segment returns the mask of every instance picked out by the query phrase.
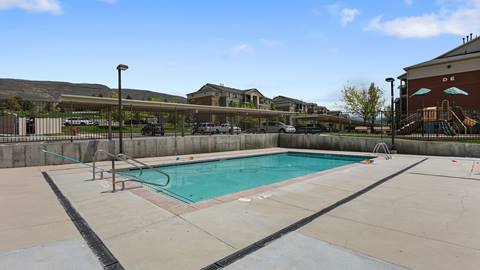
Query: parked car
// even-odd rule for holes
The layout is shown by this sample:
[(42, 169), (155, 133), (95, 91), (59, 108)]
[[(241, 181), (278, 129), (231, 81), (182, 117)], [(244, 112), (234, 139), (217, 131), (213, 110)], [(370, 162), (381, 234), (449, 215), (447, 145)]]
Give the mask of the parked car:
[(233, 126), (229, 123), (223, 123), (223, 124), (215, 126), (215, 132), (217, 133), (228, 134), (226, 133), (233, 134), (240, 134), (242, 129), (236, 126)]
[(211, 134), (215, 132), (215, 127), (213, 123), (203, 122), (205, 123), (200, 123), (193, 128), (192, 133), (193, 134), (198, 134), (196, 133), (203, 134)]
[(78, 118), (74, 117), (75, 118), (69, 118), (65, 120), (64, 125), (67, 126), (94, 126), (99, 125), (98, 121), (85, 119)]
[(165, 131), (162, 124), (158, 124), (148, 123), (142, 128), (141, 133), (142, 135), (147, 136), (156, 136), (158, 135), (163, 136), (165, 135)]
[(295, 127), (286, 124), (282, 122), (276, 121), (272, 121), (270, 122), (266, 122), (262, 123), (260, 128), (260, 132), (265, 133), (295, 133), (296, 131)]
[(325, 126), (321, 125), (312, 124), (309, 124), (305, 125), (295, 125), (296, 133), (306, 133), (313, 134), (325, 132), (327, 131), (327, 128)]

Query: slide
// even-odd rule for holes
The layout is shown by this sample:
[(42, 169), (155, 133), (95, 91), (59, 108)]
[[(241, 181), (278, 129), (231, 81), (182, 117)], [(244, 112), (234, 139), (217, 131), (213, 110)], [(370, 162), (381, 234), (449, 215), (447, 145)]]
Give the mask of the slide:
[(442, 121), (440, 123), (439, 121), (440, 128), (443, 132), (445, 135), (449, 136), (453, 136), (455, 135), (455, 131), (454, 130), (448, 122)]

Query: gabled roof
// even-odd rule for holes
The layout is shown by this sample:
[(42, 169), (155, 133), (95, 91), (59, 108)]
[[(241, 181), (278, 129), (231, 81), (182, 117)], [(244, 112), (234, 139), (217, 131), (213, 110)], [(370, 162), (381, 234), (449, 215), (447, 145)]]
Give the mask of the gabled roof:
[(220, 92), (225, 92), (239, 94), (243, 95), (249, 92), (255, 91), (259, 93), (262, 97), (265, 97), (258, 89), (254, 88), (242, 90), (240, 89), (229, 87), (223, 85), (219, 85), (210, 83), (207, 83), (198, 90), (199, 91), (193, 92), (195, 93), (201, 91), (206, 87), (209, 87), (214, 89)]
[(480, 52), (480, 37), (477, 37), (465, 43), (460, 45), (453, 49), (443, 54), (436, 58), (442, 58), (454, 56), (471, 53)]
[(438, 64), (450, 62), (463, 60), (467, 59), (480, 57), (480, 37), (477, 37), (467, 42), (431, 60), (414, 65), (404, 68), (405, 71), (410, 69), (428, 66)]
[(437, 64), (447, 63), (452, 62), (469, 59), (478, 58), (480, 57), (480, 52), (474, 52), (476, 53), (471, 53), (460, 55), (455, 56), (438, 58), (431, 60), (418, 64), (405, 68), (407, 71), (411, 69), (416, 68), (434, 65)]
[(257, 92), (259, 94), (263, 97), (266, 97), (256, 88), (250, 88), (252, 89), (240, 90), (243, 91), (245, 93)]
[[(229, 87), (223, 85), (219, 85), (208, 83), (203, 87), (207, 86), (215, 89), (222, 92), (227, 92), (240, 94), (244, 94), (245, 91), (243, 90), (238, 89)], [(203, 88), (204, 87), (200, 88), (203, 89)]]
[(285, 99), (293, 103), (302, 104), (306, 105), (307, 103), (303, 101), (296, 99), (288, 97), (282, 96), (278, 96), (273, 98), (274, 102), (277, 99)]

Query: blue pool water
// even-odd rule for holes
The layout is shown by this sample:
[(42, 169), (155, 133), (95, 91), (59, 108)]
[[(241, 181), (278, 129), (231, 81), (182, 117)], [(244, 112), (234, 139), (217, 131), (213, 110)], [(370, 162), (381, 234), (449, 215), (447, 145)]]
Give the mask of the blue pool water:
[[(185, 202), (193, 203), (221, 196), (279, 182), (289, 179), (362, 161), (368, 159), (367, 157), (349, 156), (289, 152), (284, 153), (202, 162), (187, 164), (158, 167), (163, 171), (169, 174), (171, 178), (170, 184), (166, 188), (149, 187)], [(153, 170), (145, 169), (140, 178), (148, 182), (164, 183), (166, 178)], [(128, 174), (139, 173), (133, 170)]]

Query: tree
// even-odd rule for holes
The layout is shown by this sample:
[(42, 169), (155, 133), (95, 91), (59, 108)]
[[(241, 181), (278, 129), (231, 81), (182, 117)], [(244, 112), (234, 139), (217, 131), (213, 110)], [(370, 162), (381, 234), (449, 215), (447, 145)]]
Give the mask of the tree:
[(361, 117), (366, 125), (369, 123), (373, 131), (374, 122), (376, 118), (384, 104), (383, 95), (383, 91), (377, 86), (373, 83), (371, 83), (369, 88), (362, 88), (355, 86), (351, 85), (347, 85), (343, 87), (342, 94), (342, 99), (344, 107), (347, 111), (355, 114)]
[(391, 111), (391, 106), (389, 105), (387, 106), (385, 106), (383, 114), (383, 122), (389, 124), (391, 124), (392, 120)]
[(270, 107), (271, 110), (276, 111), (277, 110), (276, 105), (274, 102), (271, 102)]
[(132, 100), (131, 99), (133, 98), (129, 95), (127, 95), (126, 99)]
[(16, 112), (21, 111), (31, 111), (34, 109), (34, 105), (32, 101), (27, 100), (23, 100), (21, 97), (14, 96), (10, 97), (9, 97), (2, 102), (2, 107), (3, 107), (7, 110)]
[(231, 100), (230, 101), (228, 104), (228, 107), (237, 107), (237, 103), (235, 101)]
[(251, 102), (245, 102), (243, 105), (244, 109), (245, 108), (255, 109), (257, 107)]

